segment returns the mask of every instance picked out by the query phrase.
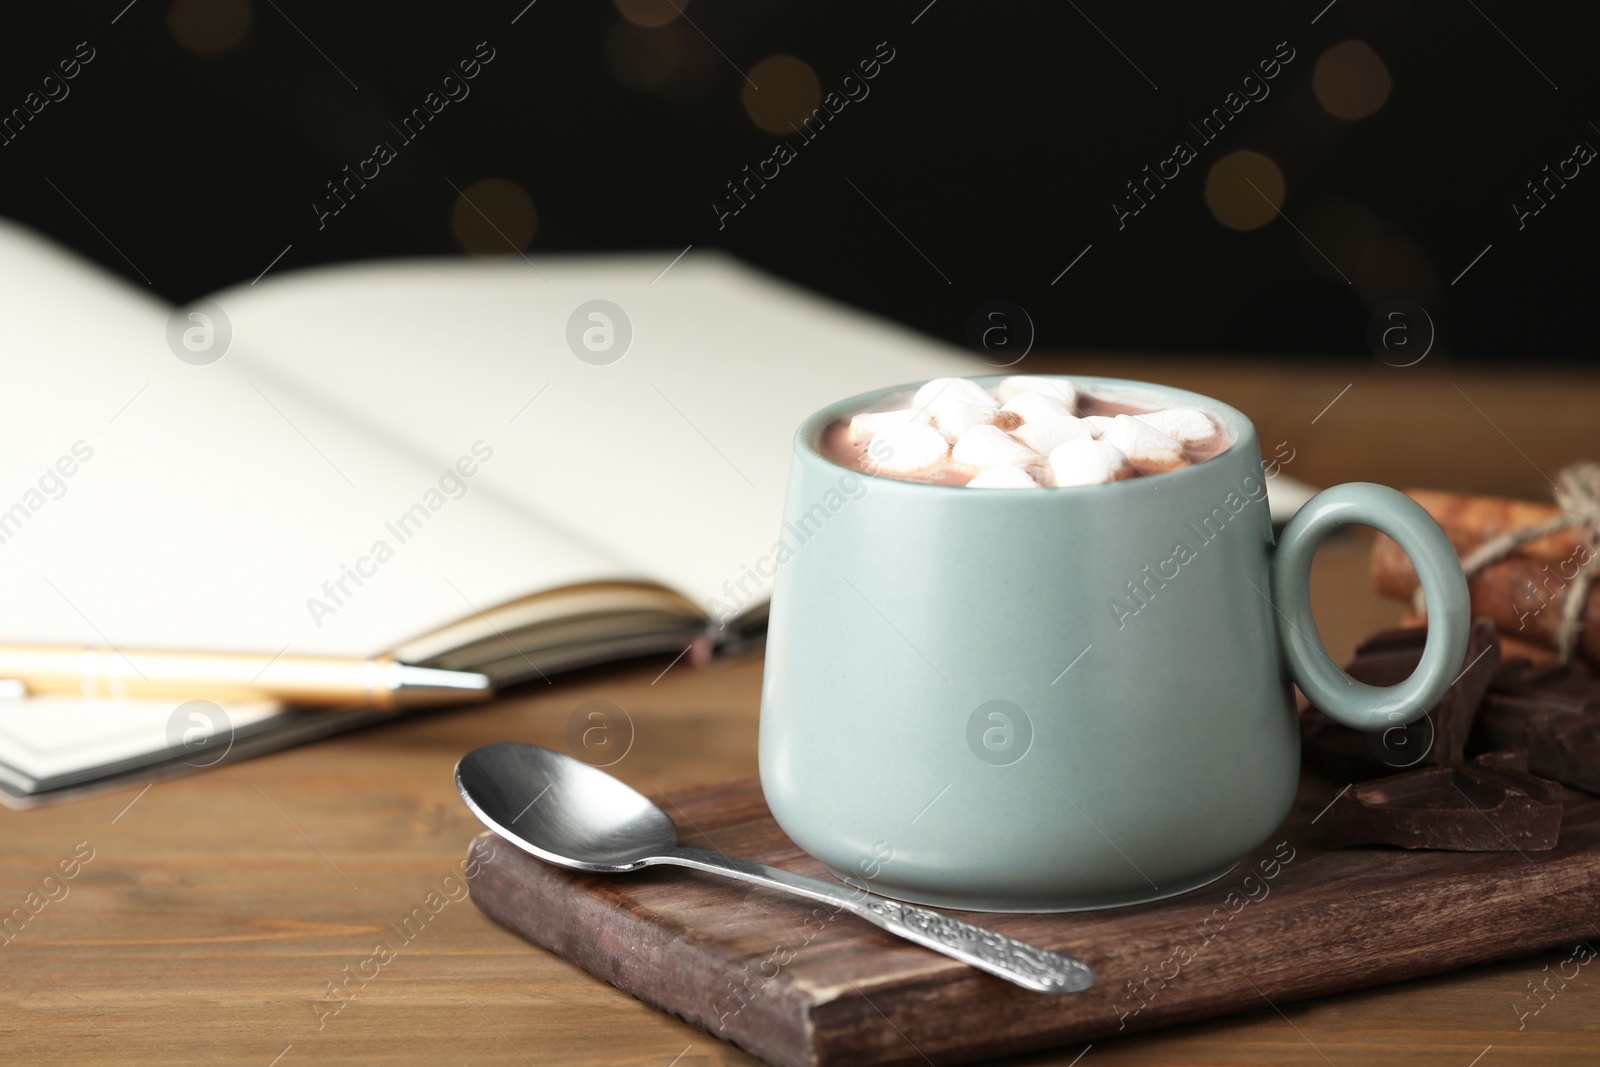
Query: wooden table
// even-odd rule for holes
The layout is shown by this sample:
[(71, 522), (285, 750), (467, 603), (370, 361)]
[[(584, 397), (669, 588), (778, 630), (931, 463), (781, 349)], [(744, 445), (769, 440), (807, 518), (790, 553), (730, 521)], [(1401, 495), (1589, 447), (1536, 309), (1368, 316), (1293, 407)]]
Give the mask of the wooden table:
[[(636, 727), (635, 747), (613, 770), (643, 791), (666, 791), (755, 772), (760, 662), (747, 660), (704, 671), (660, 660), (574, 675), (516, 692), (483, 708), (428, 716), (173, 781), (26, 813), (0, 812), (0, 914), (20, 904), (83, 841), (94, 859), (0, 951), (0, 1036), (8, 1062), (104, 1064), (594, 1064), (744, 1064), (756, 1062), (698, 1030), (646, 1007), (492, 924), (467, 901), (448, 901), (451, 876), (477, 827), (452, 790), (453, 762), (472, 746), (509, 738), (564, 748), (568, 716), (583, 701), (603, 697), (624, 706)], [(1356, 479), (1549, 497), (1548, 475), (1575, 457), (1600, 458), (1600, 377), (1563, 372), (1453, 372), (1436, 361), (1403, 370), (1365, 363), (1312, 367), (1181, 360), (1031, 357), (1026, 370), (1108, 373), (1185, 385), (1236, 404), (1256, 419), (1268, 452), (1287, 441), (1291, 474), (1320, 485)], [(1017, 1064), (1240, 1064), (1501, 1066), (1600, 1063), (1600, 971), (1587, 967), (1519, 1030), (1515, 1011), (1567, 952), (1377, 989), (1129, 1038), (1027, 1057)], [(1312, 577), (1320, 625), (1337, 657), (1399, 612), (1367, 591), (1364, 538), (1352, 537), (1324, 548)], [(328, 1015), (327, 986), (362, 968), (379, 940), (433, 892), (446, 903), (337, 1015)]]

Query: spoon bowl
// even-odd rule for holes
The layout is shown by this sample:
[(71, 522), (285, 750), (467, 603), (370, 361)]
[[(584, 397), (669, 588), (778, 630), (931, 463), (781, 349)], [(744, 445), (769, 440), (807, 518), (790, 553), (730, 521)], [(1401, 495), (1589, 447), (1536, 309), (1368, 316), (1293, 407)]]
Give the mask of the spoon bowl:
[(526, 744), (502, 742), (475, 749), (459, 761), (454, 778), (464, 801), (482, 823), (519, 847), (545, 861), (574, 869), (613, 873), (635, 870), (678, 844), (676, 828), (667, 813), (616, 777), (564, 754)]

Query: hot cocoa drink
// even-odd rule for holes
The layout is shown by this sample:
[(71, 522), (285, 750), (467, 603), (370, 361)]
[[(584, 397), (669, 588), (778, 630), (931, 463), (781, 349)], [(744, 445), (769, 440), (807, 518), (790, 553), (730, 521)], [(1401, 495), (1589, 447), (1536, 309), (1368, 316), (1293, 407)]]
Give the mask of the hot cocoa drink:
[(1197, 408), (1150, 408), (1076, 389), (1067, 377), (1013, 376), (990, 388), (961, 377), (936, 379), (875, 409), (837, 420), (825, 428), (820, 451), (841, 466), (899, 479), (973, 488), (1033, 488), (1090, 485), (1146, 476), (1198, 463), (1222, 452), (1233, 442), (1215, 417)]

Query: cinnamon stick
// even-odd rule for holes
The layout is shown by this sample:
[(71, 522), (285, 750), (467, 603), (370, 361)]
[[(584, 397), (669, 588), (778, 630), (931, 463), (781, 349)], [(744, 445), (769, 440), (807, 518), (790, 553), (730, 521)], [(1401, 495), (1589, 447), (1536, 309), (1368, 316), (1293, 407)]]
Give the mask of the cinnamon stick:
[[(1486, 568), (1468, 582), (1472, 616), (1485, 615), (1492, 617), (1503, 635), (1519, 641), (1529, 641), (1553, 648), (1577, 567), (1589, 558), (1587, 545), (1579, 544), (1565, 560), (1552, 562), (1516, 555)], [(1399, 547), (1387, 538), (1378, 538), (1372, 549), (1371, 570), (1375, 590), (1381, 595), (1409, 603), (1419, 585), (1415, 571)], [(1582, 657), (1600, 664), (1600, 585), (1593, 587), (1584, 606), (1577, 649)]]
[[(1528, 528), (1556, 517), (1558, 510), (1554, 505), (1510, 498), (1456, 493), (1421, 489), (1407, 489), (1406, 494), (1425, 508), (1455, 542), (1477, 545), (1511, 530)], [(1556, 562), (1570, 558), (1579, 546), (1585, 544), (1587, 531), (1582, 526), (1558, 532), (1520, 546), (1519, 553), (1531, 558)]]

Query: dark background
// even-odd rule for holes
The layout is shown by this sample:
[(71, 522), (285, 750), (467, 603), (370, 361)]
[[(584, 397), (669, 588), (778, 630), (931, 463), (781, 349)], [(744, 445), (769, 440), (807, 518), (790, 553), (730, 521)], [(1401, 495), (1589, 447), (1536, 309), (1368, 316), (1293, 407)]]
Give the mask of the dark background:
[[(1593, 8), (1514, 5), (1504, 0), (1242, 2), (1217, 5), (1134, 3), (982, 4), (961, 0), (810, 4), (729, 0), (519, 0), (445, 5), (330, 5), (298, 0), (96, 0), (13, 19), (0, 51), (0, 114), (16, 107), (86, 40), (96, 57), (0, 151), (0, 209), (175, 302), (256, 277), (290, 244), (274, 271), (370, 257), (661, 249), (663, 265), (686, 246), (724, 248), (785, 277), (951, 340), (964, 340), (975, 309), (997, 298), (1028, 309), (1041, 347), (1320, 355), (1365, 353), (1372, 310), (1393, 299), (1423, 306), (1439, 329), (1438, 350), (1458, 360), (1585, 361), (1592, 347), (1598, 176), (1588, 166), (1519, 231), (1512, 201), (1582, 140), (1597, 145)], [(745, 110), (746, 76), (775, 54), (803, 59), (827, 93), (886, 40), (895, 58), (723, 229), (712, 204), (778, 143)], [(392, 127), (483, 41), (496, 57), (346, 209), (317, 226), (327, 182), (395, 137)], [(1205, 192), (1211, 166), (1241, 149), (1261, 153), (1283, 176), (1282, 214), (1246, 231), (1219, 222)], [(1359, 120), (1336, 119), (1319, 100), (1313, 73), (1326, 50), (1352, 39), (1368, 45), (1393, 85), (1381, 107)], [(1189, 130), (1282, 41), (1296, 52), (1261, 103), (1251, 103), (1211, 145)], [(1112, 201), (1185, 138), (1199, 156), (1120, 231)], [(763, 107), (806, 95), (803, 83), (771, 74)], [(460, 201), (473, 194), (494, 232)]]

